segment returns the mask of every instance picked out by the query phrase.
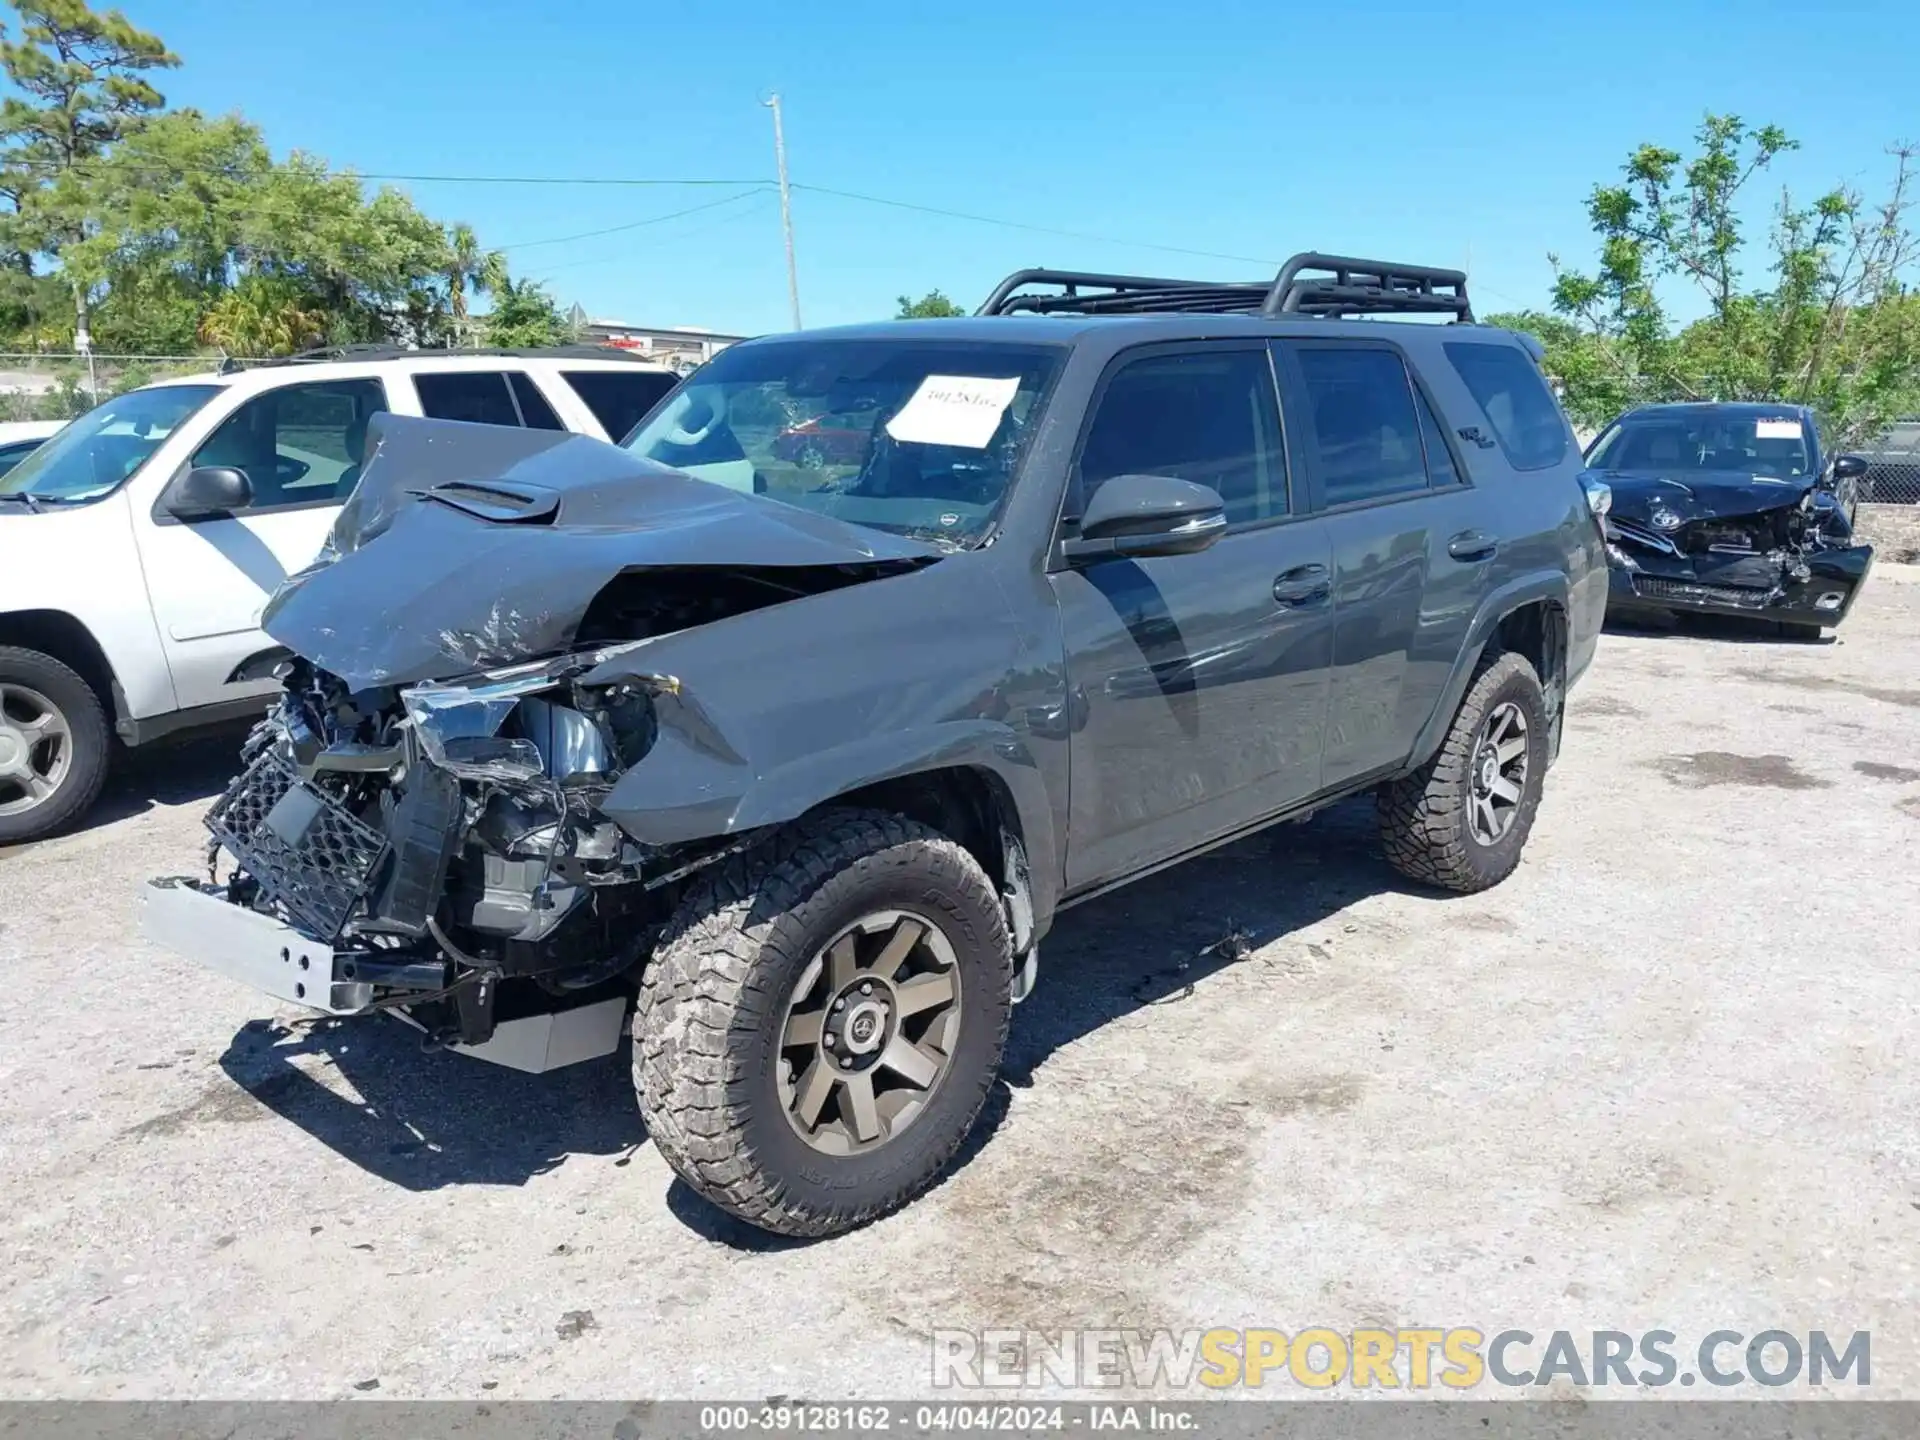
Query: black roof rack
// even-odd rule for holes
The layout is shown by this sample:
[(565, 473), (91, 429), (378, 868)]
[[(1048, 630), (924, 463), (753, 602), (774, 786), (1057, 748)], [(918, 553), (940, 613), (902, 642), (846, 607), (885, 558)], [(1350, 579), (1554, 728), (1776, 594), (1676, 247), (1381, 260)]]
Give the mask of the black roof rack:
[[(1129, 315), (1164, 313), (1344, 316), (1391, 313), (1449, 314), (1457, 322), (1473, 321), (1464, 271), (1305, 252), (1289, 258), (1273, 281), (1212, 282), (1037, 269), (1018, 271), (1001, 282), (979, 311), (980, 315), (1042, 314)], [(1021, 293), (1031, 286), (1057, 287), (1052, 293)]]
[(636, 363), (650, 363), (650, 357), (616, 347), (576, 343), (545, 347), (502, 348), (434, 347), (412, 348), (390, 343), (374, 342), (312, 347), (289, 356), (241, 361), (230, 357), (222, 367), (249, 368), (341, 361), (377, 361), (407, 359), (481, 358), (485, 357), (624, 360)]

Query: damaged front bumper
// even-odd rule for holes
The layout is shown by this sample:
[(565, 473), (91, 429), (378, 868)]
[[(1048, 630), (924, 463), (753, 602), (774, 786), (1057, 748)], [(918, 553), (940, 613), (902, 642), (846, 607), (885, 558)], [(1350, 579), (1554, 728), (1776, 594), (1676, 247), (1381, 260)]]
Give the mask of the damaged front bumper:
[(1847, 616), (1871, 570), (1874, 553), (1871, 546), (1853, 545), (1759, 553), (1681, 553), (1671, 546), (1657, 546), (1609, 524), (1609, 612), (1684, 611), (1833, 627)]
[[(145, 938), (279, 1001), (335, 1017), (383, 1012), (423, 1030), (427, 1028), (391, 997), (414, 989), (424, 999), (447, 987), (449, 967), (414, 961), (390, 961), (374, 950), (330, 945), (268, 914), (239, 903), (223, 888), (180, 876), (149, 880), (141, 894), (141, 927)], [(448, 1040), (449, 1048), (528, 1073), (539, 1073), (615, 1052), (628, 1008), (623, 996), (544, 1013), (495, 1021), (490, 1037), (477, 1045)]]

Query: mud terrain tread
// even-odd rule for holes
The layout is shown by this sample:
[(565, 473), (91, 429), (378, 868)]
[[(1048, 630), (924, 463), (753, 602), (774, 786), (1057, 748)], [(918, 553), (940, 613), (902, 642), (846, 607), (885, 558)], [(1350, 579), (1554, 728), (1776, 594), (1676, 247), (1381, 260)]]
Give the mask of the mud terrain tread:
[[(750, 1079), (746, 1044), (732, 1042), (733, 1031), (748, 1036), (781, 997), (769, 989), (787, 967), (778, 921), (839, 874), (926, 857), (955, 889), (972, 890), (987, 913), (999, 917), (999, 897), (973, 857), (954, 841), (926, 826), (887, 812), (836, 808), (789, 826), (766, 843), (722, 862), (686, 897), (665, 931), (643, 978), (633, 1026), (633, 1076), (651, 1138), (674, 1171), (702, 1197), (756, 1226), (786, 1235), (824, 1235), (862, 1225), (920, 1193), (917, 1186), (880, 1201), (822, 1209), (794, 1201), (746, 1143), (745, 1099), (728, 1096), (729, 1086)], [(938, 1159), (943, 1170), (977, 1118), (994, 1078), (955, 1075), (947, 1081), (977, 1087), (966, 1123)], [(993, 1056), (1004, 1050), (1008, 1012), (1003, 1006)]]
[(1474, 864), (1463, 814), (1473, 742), (1491, 706), (1491, 698), (1514, 678), (1523, 676), (1538, 692), (1539, 680), (1533, 666), (1524, 656), (1511, 652), (1494, 652), (1482, 657), (1439, 750), (1423, 767), (1380, 788), (1377, 797), (1379, 832), (1385, 856), (1396, 870), (1413, 880), (1462, 894), (1488, 889), (1505, 876), (1490, 875)]

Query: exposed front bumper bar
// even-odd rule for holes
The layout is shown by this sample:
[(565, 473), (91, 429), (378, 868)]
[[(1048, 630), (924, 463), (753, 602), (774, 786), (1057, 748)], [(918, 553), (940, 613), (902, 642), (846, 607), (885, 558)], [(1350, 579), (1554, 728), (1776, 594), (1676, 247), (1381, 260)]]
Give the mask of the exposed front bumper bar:
[[(339, 951), (270, 916), (229, 902), (224, 889), (179, 876), (149, 880), (141, 891), (142, 930), (146, 938), (281, 1001), (337, 1016), (361, 1014), (373, 1003), (375, 986), (356, 975), (365, 952)], [(536, 1074), (615, 1053), (625, 1026), (627, 999), (617, 997), (500, 1022), (486, 1042), (472, 1046), (451, 1044), (447, 1047), (506, 1067)], [(420, 1022), (397, 1007), (385, 1012), (419, 1029)]]
[(142, 930), (147, 938), (232, 979), (237, 980), (282, 1001), (336, 1016), (363, 1012), (373, 1001), (373, 985), (354, 979), (355, 955), (338, 955), (333, 948), (268, 915), (229, 902), (224, 889), (181, 877), (164, 877), (149, 881), (142, 889)]

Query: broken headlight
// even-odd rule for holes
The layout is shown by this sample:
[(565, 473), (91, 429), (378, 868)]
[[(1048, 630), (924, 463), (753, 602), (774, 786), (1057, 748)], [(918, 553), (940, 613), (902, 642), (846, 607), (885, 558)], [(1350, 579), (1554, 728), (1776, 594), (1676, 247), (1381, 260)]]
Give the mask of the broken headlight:
[(430, 683), (403, 690), (401, 698), (424, 753), (433, 764), (463, 778), (527, 782), (542, 779), (546, 772), (539, 749), (531, 739), (501, 735), (501, 729), (523, 698), (552, 688), (555, 680), (543, 670), (526, 676), (485, 679), (474, 685)]

